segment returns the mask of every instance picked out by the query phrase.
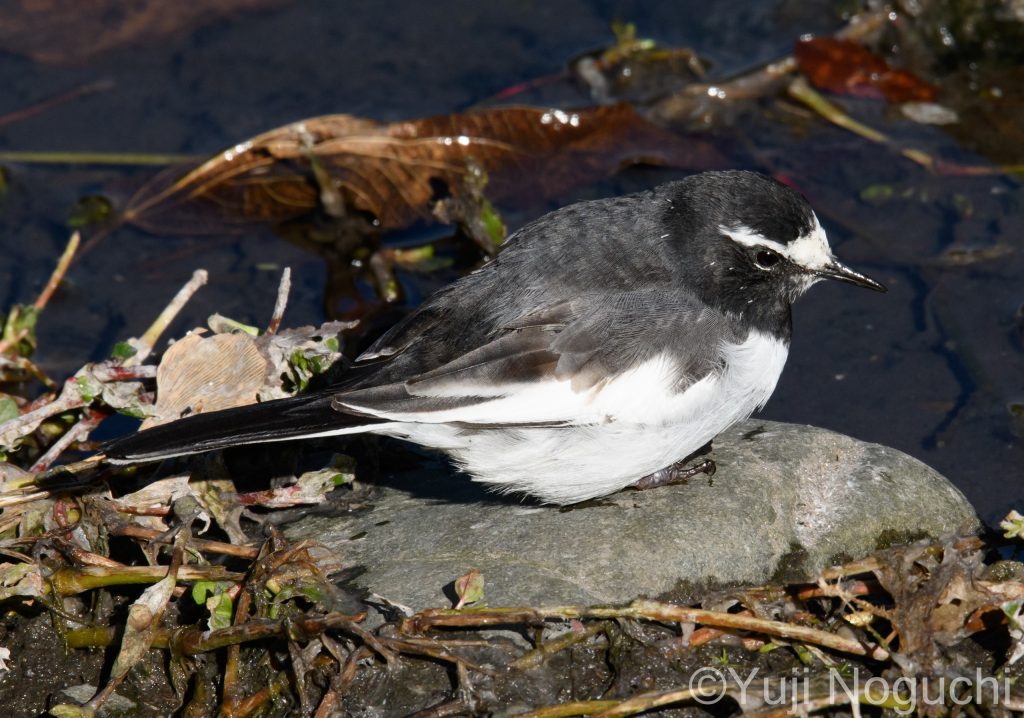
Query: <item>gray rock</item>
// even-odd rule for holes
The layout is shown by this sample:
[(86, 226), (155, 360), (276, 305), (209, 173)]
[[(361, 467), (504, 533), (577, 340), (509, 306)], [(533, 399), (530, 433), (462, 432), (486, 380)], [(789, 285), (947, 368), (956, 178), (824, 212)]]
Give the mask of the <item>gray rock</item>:
[[(138, 704), (115, 692), (110, 695), (98, 710), (96, 714), (98, 718), (117, 718), (138, 715)], [(83, 705), (93, 698), (98, 690), (96, 686), (89, 684), (81, 684), (65, 688), (60, 692), (65, 696), (73, 701), (78, 705)]]
[(922, 463), (898, 451), (817, 428), (753, 420), (738, 425), (715, 439), (713, 455), (719, 470), (712, 479), (700, 475), (686, 484), (639, 492), (629, 490), (575, 507), (551, 507), (491, 494), (442, 466), (430, 477), (421, 470), (373, 490), (368, 500), (373, 509), (343, 518), (309, 515), (286, 529), (291, 539), (312, 538), (337, 551), (344, 564), (364, 570), (355, 581), (363, 588), (415, 609), (451, 605), (442, 588), (472, 568), (480, 569), (486, 581), (485, 599), (489, 605), (617, 604), (676, 591), (781, 580), (792, 581), (812, 578), (820, 568), (860, 557), (894, 543), (976, 529), (980, 525), (972, 507), (949, 481)]

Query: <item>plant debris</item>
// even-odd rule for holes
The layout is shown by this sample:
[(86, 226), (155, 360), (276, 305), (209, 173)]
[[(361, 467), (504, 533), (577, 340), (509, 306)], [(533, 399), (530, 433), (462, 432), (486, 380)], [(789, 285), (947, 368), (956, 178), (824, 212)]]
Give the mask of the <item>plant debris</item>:
[(800, 69), (815, 87), (837, 94), (879, 99), (883, 98), (895, 103), (912, 101), (921, 102), (934, 102), (938, 96), (938, 88), (920, 79), (908, 71), (891, 68), (886, 62), (856, 42), (832, 37), (824, 37), (801, 40), (795, 45), (794, 56)]
[(179, 168), (161, 176), (138, 192), (123, 211), (125, 221), (155, 232), (211, 232), (242, 228), (253, 223), (281, 223), (320, 209), (333, 218), (365, 212), (381, 230), (404, 228), (415, 221), (433, 221), (436, 204), (450, 198), (458, 201), (481, 188), (473, 176), (485, 175), (487, 198), (496, 202), (526, 195), (547, 197), (613, 173), (625, 165), (642, 162), (706, 168), (716, 165), (719, 157), (701, 140), (687, 140), (651, 124), (628, 105), (567, 111), (522, 107), (495, 108), (386, 124), (350, 115), (329, 115), (292, 123), (240, 143), (183, 174)]
[[(738, 588), (713, 592), (694, 604), (644, 599), (619, 607), (571, 606), (495, 607), (484, 605), (484, 576), (475, 568), (452, 580), (459, 604), (414, 613), (386, 599), (353, 594), (336, 584), (346, 558), (311, 542), (288, 543), (265, 519), (283, 508), (340, 501), (365, 506), (373, 491), (356, 482), (361, 470), (346, 456), (334, 455), (327, 464), (253, 491), (240, 491), (225, 464), (209, 459), (173, 464), (173, 475), (158, 467), (105, 467), (89, 459), (43, 473), (27, 467), (42, 444), (43, 418), (80, 411), (55, 446), (94, 413), (140, 409), (161, 418), (295, 391), (339, 359), (338, 325), (281, 331), (288, 281), (282, 283), (270, 333), (212, 316), (211, 332), (195, 331), (171, 345), (157, 365), (147, 364), (158, 337), (204, 277), (199, 272), (141, 339), (126, 343), (112, 359), (84, 368), (55, 396), (0, 426), (9, 455), (0, 489), (0, 536), (7, 561), (0, 564), (0, 601), (25, 615), (50, 616), (69, 651), (119, 646), (108, 658), (103, 680), (52, 696), (52, 715), (91, 716), (109, 700), (154, 702), (134, 667), (149, 662), (158, 678), (161, 712), (324, 716), (364, 712), (385, 699), (395, 713), (490, 715), (500, 710), (526, 716), (633, 715), (674, 705), (699, 709), (722, 700), (725, 711), (787, 717), (855, 705), (930, 712), (965, 700), (981, 713), (1024, 709), (1024, 695), (1013, 686), (1024, 652), (1024, 564), (985, 562), (986, 545), (974, 536), (919, 542), (825, 571), (815, 583)], [(960, 679), (961, 691), (936, 693), (929, 684)], [(1021, 517), (1012, 513), (1003, 526), (1015, 538)], [(192, 362), (195, 355), (216, 369), (200, 371)], [(61, 450), (86, 440), (87, 429)], [(16, 653), (7, 670), (19, 672)]]

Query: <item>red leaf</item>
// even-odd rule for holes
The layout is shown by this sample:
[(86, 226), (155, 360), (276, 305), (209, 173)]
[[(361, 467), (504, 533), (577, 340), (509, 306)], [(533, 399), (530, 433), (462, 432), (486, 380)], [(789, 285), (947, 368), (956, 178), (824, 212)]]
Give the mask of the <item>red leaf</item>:
[(794, 53), (800, 69), (816, 87), (835, 94), (882, 99), (897, 103), (911, 101), (933, 102), (937, 98), (938, 88), (903, 70), (893, 69), (883, 60), (856, 42), (829, 37), (798, 41)]

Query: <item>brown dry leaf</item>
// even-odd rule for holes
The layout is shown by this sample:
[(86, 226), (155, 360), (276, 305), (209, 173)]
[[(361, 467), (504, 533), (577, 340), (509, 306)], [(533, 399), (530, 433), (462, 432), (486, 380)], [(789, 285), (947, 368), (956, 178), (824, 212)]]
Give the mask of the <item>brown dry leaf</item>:
[(119, 677), (125, 673), (140, 660), (142, 656), (150, 647), (168, 602), (172, 596), (176, 584), (177, 566), (168, 569), (167, 576), (144, 590), (142, 594), (130, 607), (120, 650), (111, 672), (113, 676)]
[(892, 68), (883, 60), (856, 42), (832, 37), (823, 37), (800, 41), (795, 45), (794, 54), (800, 69), (817, 88), (836, 94), (871, 98), (886, 99), (891, 102), (932, 102), (937, 98), (938, 88), (920, 79), (909, 72)]
[(336, 213), (357, 211), (371, 214), (385, 230), (405, 227), (417, 220), (432, 221), (433, 206), (443, 197), (461, 198), (465, 177), (478, 168), (488, 176), (486, 195), (495, 202), (551, 196), (611, 174), (624, 166), (641, 162), (707, 168), (722, 165), (722, 157), (706, 142), (676, 135), (651, 123), (626, 104), (570, 111), (524, 107), (496, 108), (385, 124), (347, 114), (315, 117), (272, 130), (224, 151), (182, 176), (181, 170), (158, 177), (133, 196), (124, 212), (124, 220), (153, 232), (202, 233), (294, 219), (323, 206)]
[(154, 415), (142, 424), (143, 429), (180, 418), (186, 410), (195, 413), (213, 411), (254, 403), (265, 379), (268, 365), (252, 338), (244, 334), (218, 334), (204, 338), (196, 331), (169, 347), (159, 365), (157, 376), (158, 397)]
[(6, 52), (27, 56), (36, 61), (51, 64), (77, 63), (94, 54), (119, 46), (144, 42), (186, 31), (235, 13), (269, 8), (283, 4), (287, 0), (205, 0), (201, 2), (169, 2), (161, 0), (13, 0), (3, 6), (3, 20), (0, 24), (0, 44)]
[(989, 592), (975, 580), (982, 565), (982, 552), (975, 546), (959, 549), (954, 540), (940, 544), (922, 542), (894, 548), (880, 555), (885, 558), (874, 572), (881, 584), (893, 598), (894, 606), (887, 612), (899, 637), (898, 651), (892, 658), (908, 673), (936, 673), (943, 664), (943, 655), (969, 635), (967, 622), (972, 613), (992, 602)]

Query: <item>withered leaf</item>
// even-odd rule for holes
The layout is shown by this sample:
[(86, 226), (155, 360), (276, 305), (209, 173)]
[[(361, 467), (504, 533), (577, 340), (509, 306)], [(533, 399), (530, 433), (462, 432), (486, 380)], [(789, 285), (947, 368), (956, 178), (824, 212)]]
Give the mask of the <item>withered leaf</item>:
[[(165, 577), (144, 590), (141, 596), (131, 604), (122, 637), (120, 649), (111, 670), (111, 682), (118, 682), (142, 657), (150, 648), (167, 606), (174, 592), (180, 560), (176, 557), (169, 568)], [(175, 542), (176, 556), (180, 555), (180, 546), (184, 544), (184, 540), (180, 539)]]
[(157, 372), (158, 399), (154, 415), (142, 424), (145, 428), (177, 419), (187, 410), (193, 413), (213, 411), (256, 402), (258, 391), (263, 387), (268, 365), (252, 338), (244, 334), (218, 334), (206, 337), (194, 332), (172, 345), (163, 356)]
[(800, 69), (817, 88), (836, 94), (881, 99), (896, 103), (912, 101), (923, 102), (932, 102), (938, 97), (938, 88), (924, 81), (907, 71), (891, 68), (887, 62), (856, 42), (832, 37), (821, 37), (797, 42), (794, 54)]
[(491, 201), (504, 202), (553, 196), (576, 186), (612, 174), (624, 166), (641, 162), (706, 168), (723, 164), (719, 154), (704, 141), (684, 138), (652, 124), (626, 104), (570, 111), (523, 107), (494, 108), (386, 124), (350, 115), (321, 116), (286, 125), (241, 143), (184, 172), (180, 169), (157, 177), (130, 200), (124, 212), (125, 221), (157, 233), (201, 233), (240, 229), (256, 223), (276, 223), (300, 217), (324, 205), (336, 212), (370, 213), (385, 230), (405, 227), (418, 220), (433, 221), (431, 211), (439, 198), (462, 196), (467, 176), (481, 169), (487, 176), (486, 194)]

